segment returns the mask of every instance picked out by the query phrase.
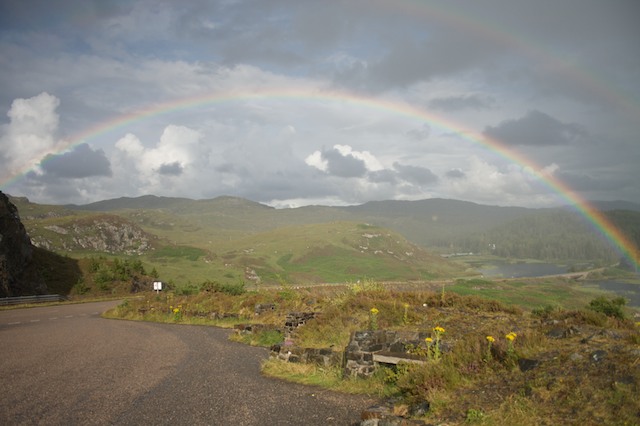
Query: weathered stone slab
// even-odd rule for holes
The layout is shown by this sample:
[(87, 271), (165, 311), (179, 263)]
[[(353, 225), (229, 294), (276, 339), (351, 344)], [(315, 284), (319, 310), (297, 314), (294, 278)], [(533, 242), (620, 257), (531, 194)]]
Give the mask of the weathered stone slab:
[(392, 352), (380, 352), (372, 354), (373, 361), (379, 363), (396, 365), (401, 362), (420, 364), (424, 364), (426, 362), (424, 358), (416, 355), (406, 353)]

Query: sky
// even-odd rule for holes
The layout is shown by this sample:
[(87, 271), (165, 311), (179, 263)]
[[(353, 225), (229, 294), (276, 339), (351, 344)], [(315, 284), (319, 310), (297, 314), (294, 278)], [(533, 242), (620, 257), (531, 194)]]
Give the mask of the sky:
[(448, 198), (492, 205), (546, 207), (566, 204), (568, 200), (640, 201), (640, 2), (633, 0), (470, 0), (448, 1), (412, 0), (186, 0), (0, 0), (0, 191), (48, 204), (83, 204), (105, 199), (148, 195), (208, 199), (227, 194), (278, 207), (361, 204), (371, 200)]

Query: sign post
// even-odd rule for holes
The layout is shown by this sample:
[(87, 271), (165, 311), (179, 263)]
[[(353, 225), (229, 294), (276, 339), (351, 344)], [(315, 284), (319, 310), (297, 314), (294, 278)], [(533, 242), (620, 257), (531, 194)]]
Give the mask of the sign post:
[(157, 293), (162, 290), (162, 282), (160, 281), (154, 281), (153, 284), (153, 288), (156, 292)]

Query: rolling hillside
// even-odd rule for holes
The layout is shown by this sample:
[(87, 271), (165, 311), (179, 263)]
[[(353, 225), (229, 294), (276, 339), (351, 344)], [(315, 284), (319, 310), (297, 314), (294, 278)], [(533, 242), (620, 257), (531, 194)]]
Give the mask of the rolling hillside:
[[(414, 201), (376, 201), (354, 206), (340, 207), (312, 206), (279, 210), (248, 200), (231, 197), (220, 197), (210, 200), (194, 200), (146, 196), (133, 199), (124, 198), (74, 207), (75, 211), (84, 210), (111, 212), (124, 216), (152, 232), (183, 244), (207, 244), (202, 237), (229, 238), (241, 237), (285, 226), (342, 221), (364, 222), (394, 230), (418, 245), (443, 253), (472, 251), (489, 253), (494, 244), (501, 248), (501, 255), (505, 256), (538, 258), (544, 260), (560, 257), (582, 259), (604, 258), (610, 261), (615, 253), (575, 211), (565, 208), (541, 209), (489, 206), (457, 200), (433, 199)], [(632, 239), (639, 239), (634, 223), (640, 223), (640, 205), (627, 202), (593, 202), (614, 219), (617, 211), (626, 213), (622, 228), (628, 229)], [(580, 252), (562, 246), (571, 244), (589, 248)], [(519, 244), (513, 242), (514, 230), (518, 231)], [(542, 246), (557, 246), (558, 250), (542, 250)]]
[[(312, 206), (280, 210), (241, 198), (223, 197), (207, 200), (144, 196), (103, 201), (83, 206), (48, 206), (31, 203), (22, 197), (13, 199), (34, 242), (41, 247), (78, 257), (91, 254), (136, 255), (175, 281), (196, 283), (209, 279), (269, 283), (336, 282), (366, 277), (383, 280), (407, 280), (452, 277), (464, 273), (463, 268), (445, 261), (438, 254), (466, 252), (545, 260), (596, 260), (609, 263), (617, 261), (615, 251), (576, 214), (566, 209), (534, 209), (488, 206), (453, 200), (434, 199), (418, 201), (383, 201), (345, 207)], [(640, 243), (640, 212), (630, 209), (606, 213)], [(376, 230), (365, 232), (363, 226)], [(368, 232), (376, 237), (362, 237)]]
[(332, 222), (320, 224), (291, 226), (280, 228), (219, 246), (222, 265), (239, 265), (245, 268), (248, 278), (253, 275), (270, 282), (306, 283), (354, 281), (363, 278), (371, 278), (386, 281), (436, 279), (464, 275), (464, 268), (409, 242), (402, 236), (384, 228), (353, 222)]

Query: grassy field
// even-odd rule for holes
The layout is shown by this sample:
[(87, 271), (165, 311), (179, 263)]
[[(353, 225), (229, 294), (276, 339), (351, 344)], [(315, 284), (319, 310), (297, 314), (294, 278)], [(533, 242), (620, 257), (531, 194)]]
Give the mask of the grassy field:
[(478, 296), (510, 304), (514, 304), (526, 308), (552, 306), (559, 306), (571, 309), (583, 306), (596, 295), (602, 293), (590, 288), (586, 288), (578, 282), (562, 278), (543, 278), (539, 279), (501, 280), (494, 281), (481, 279), (457, 280), (452, 286), (447, 286), (447, 290), (462, 295), (469, 295)]
[(178, 286), (188, 282), (201, 282), (207, 279), (225, 282), (245, 281), (249, 285), (279, 285), (283, 283), (302, 285), (325, 283), (341, 283), (368, 278), (379, 280), (420, 280), (444, 278), (467, 275), (463, 265), (444, 259), (410, 243), (401, 236), (384, 229), (351, 222), (335, 222), (333, 223), (285, 227), (248, 236), (224, 239), (199, 246), (175, 245), (162, 247), (142, 257), (145, 263), (156, 268), (164, 280), (175, 282)]

